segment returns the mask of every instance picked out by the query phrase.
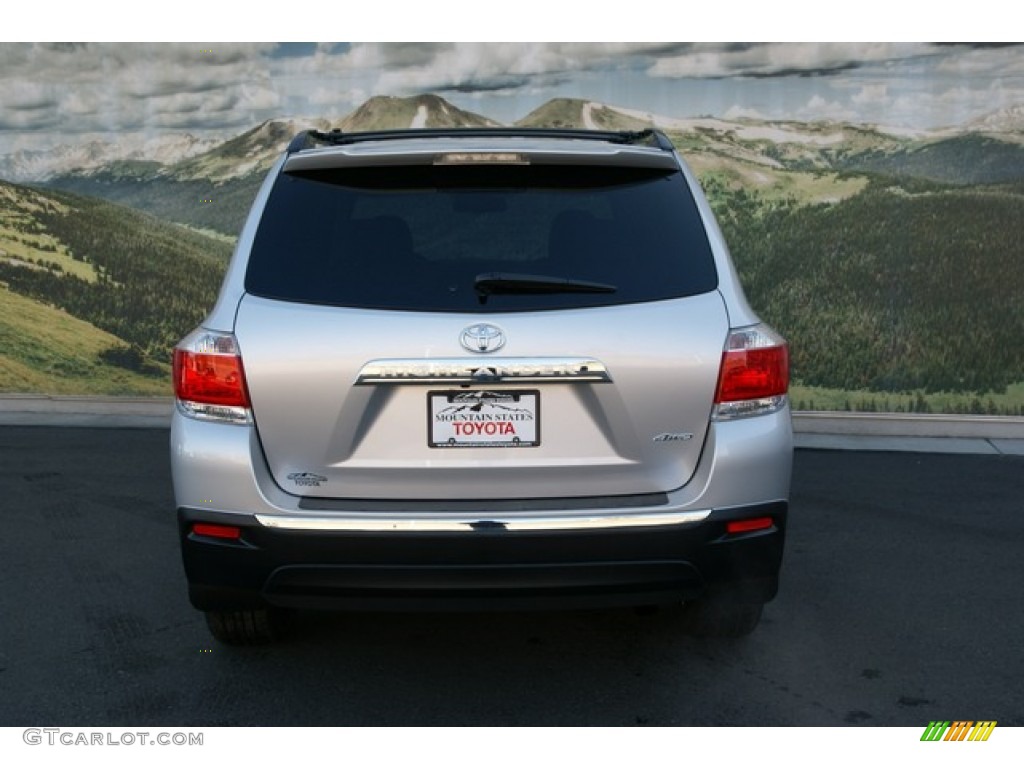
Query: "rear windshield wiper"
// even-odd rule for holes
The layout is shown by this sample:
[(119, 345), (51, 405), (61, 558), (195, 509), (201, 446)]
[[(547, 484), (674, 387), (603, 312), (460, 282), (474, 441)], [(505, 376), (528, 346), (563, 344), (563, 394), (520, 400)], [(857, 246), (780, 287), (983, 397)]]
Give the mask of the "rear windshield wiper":
[(612, 293), (618, 290), (616, 286), (603, 283), (543, 275), (496, 272), (478, 274), (473, 285), (482, 305), (486, 301), (488, 296), (500, 294), (546, 294), (569, 293)]

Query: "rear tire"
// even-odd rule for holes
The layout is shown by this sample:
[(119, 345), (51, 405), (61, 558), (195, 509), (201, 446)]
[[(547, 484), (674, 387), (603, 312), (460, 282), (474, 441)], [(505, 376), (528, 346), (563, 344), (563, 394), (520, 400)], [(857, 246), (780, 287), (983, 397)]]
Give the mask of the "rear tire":
[(239, 610), (210, 610), (205, 612), (206, 621), (210, 632), (219, 642), (229, 645), (240, 646), (269, 644), (280, 639), (282, 632), (282, 617), (276, 612), (269, 609), (243, 609)]
[(737, 638), (746, 636), (753, 632), (761, 618), (764, 604), (759, 602), (751, 603), (737, 601), (722, 597), (706, 597), (699, 600), (688, 602), (683, 606), (684, 625), (688, 634), (700, 637), (720, 637)]

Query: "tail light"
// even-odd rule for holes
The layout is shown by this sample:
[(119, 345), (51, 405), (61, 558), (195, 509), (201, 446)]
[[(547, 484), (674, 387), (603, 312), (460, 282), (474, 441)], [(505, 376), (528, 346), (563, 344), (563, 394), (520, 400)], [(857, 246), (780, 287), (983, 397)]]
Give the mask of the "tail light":
[(249, 400), (242, 361), (236, 340), (232, 334), (222, 333), (199, 329), (183, 339), (174, 350), (173, 363), (174, 390), (179, 411), (192, 418), (235, 423), (247, 423), (251, 420)]
[(788, 348), (784, 339), (767, 326), (760, 325), (731, 331), (723, 353), (713, 415), (716, 420), (726, 420), (771, 413), (779, 410), (786, 405), (789, 380)]

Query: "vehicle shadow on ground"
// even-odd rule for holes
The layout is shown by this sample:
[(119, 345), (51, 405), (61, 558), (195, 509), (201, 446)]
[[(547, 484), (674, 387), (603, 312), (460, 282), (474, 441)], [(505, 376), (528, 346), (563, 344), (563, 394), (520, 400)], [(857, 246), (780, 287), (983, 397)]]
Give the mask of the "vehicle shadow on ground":
[[(295, 724), (412, 725), (565, 725), (722, 724), (721, 718), (704, 711), (681, 712), (673, 700), (678, 696), (690, 701), (708, 701), (722, 683), (716, 669), (722, 661), (733, 664), (768, 641), (770, 621), (764, 622), (765, 637), (736, 640), (708, 640), (686, 636), (680, 609), (665, 606), (651, 612), (628, 609), (560, 612), (404, 614), (302, 612), (292, 616), (285, 639), (274, 646), (214, 647), (217, 664), (247, 675), (271, 676), (264, 683), (272, 689), (289, 680), (289, 688), (303, 690), (304, 712), (290, 710), (281, 724)], [(678, 680), (666, 698), (664, 685), (666, 672)]]

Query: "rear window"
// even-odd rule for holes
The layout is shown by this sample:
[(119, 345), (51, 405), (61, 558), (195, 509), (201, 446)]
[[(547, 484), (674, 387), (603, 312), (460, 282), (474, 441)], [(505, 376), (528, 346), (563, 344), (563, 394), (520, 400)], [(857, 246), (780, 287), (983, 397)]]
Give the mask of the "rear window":
[[(356, 307), (430, 311), (497, 312), (569, 308), (654, 301), (708, 292), (717, 288), (717, 273), (701, 218), (681, 172), (675, 171), (599, 166), (486, 165), (349, 168), (283, 173), (275, 183), (257, 231), (246, 275), (246, 291), (260, 296), (298, 302)], [(509, 288), (481, 291), (480, 277), (494, 274), (529, 277)], [(549, 284), (560, 280), (601, 285), (600, 292), (563, 292)]]

